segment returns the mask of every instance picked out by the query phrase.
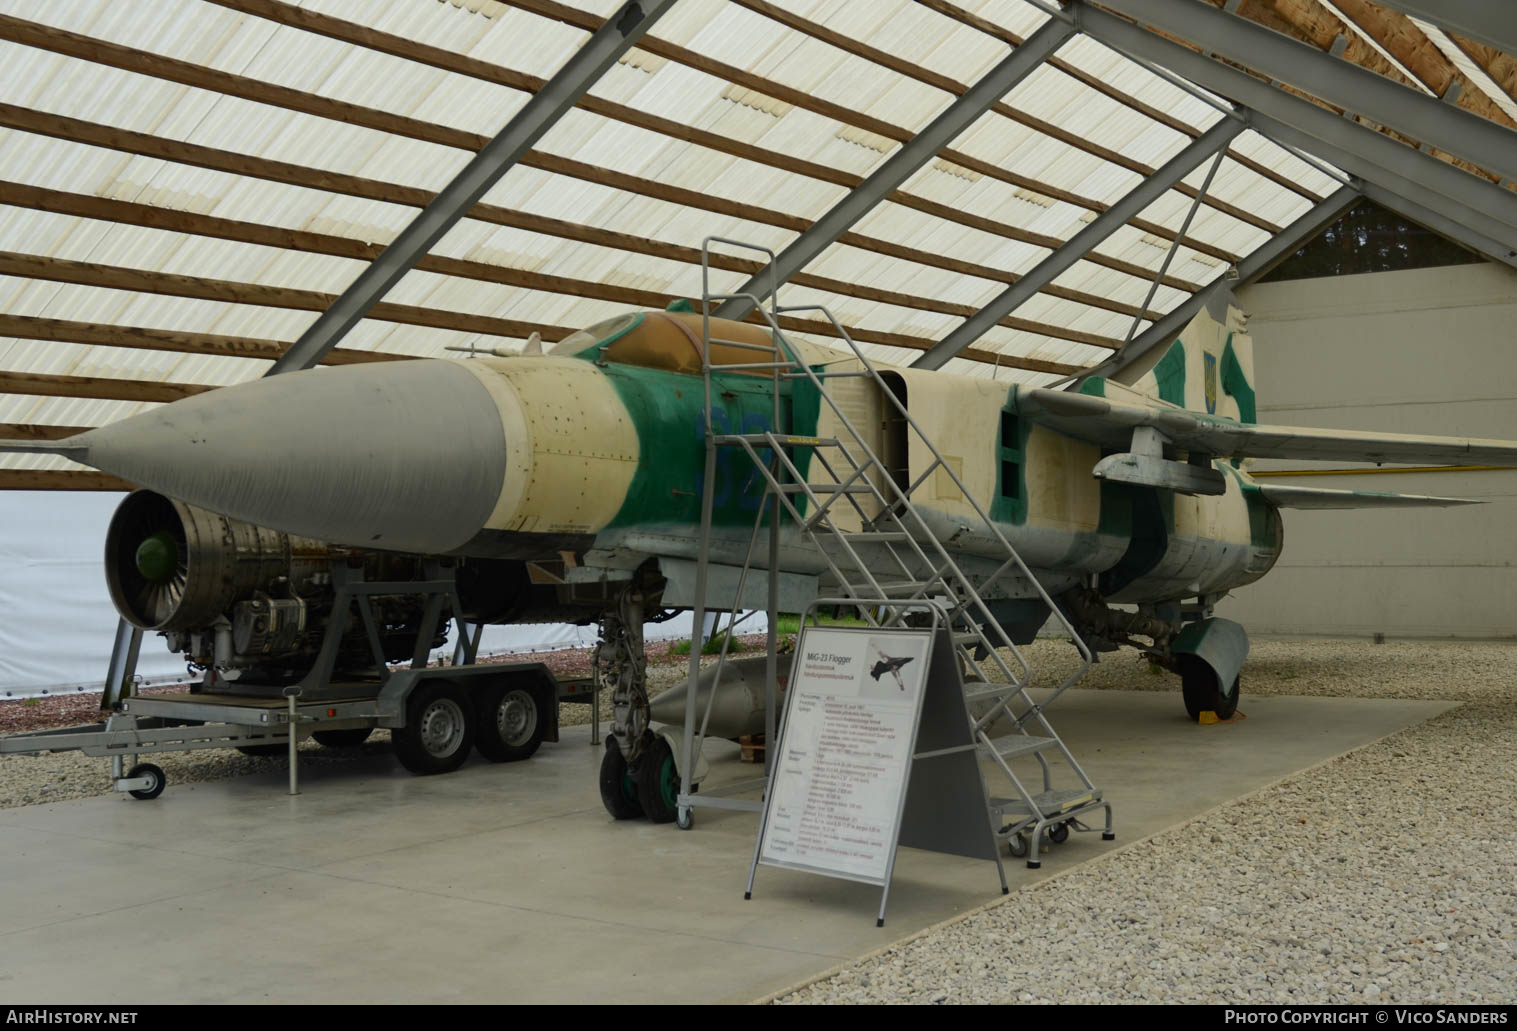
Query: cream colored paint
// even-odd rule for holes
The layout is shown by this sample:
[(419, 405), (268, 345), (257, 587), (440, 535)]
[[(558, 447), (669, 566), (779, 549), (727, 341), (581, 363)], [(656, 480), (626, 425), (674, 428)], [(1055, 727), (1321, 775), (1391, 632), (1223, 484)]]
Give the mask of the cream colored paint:
[[(827, 392), (873, 453), (882, 457), (884, 453), (883, 426), (885, 403), (874, 380), (863, 377), (838, 377), (823, 380)], [(839, 499), (830, 508), (833, 524), (846, 532), (855, 532), (861, 529), (860, 508), (869, 519), (878, 515), (880, 507), (874, 498), (861, 495), (851, 500)], [(826, 364), (827, 370), (850, 371), (861, 369), (863, 365), (855, 359), (841, 360), (843, 354), (814, 347), (805, 347), (800, 349), (805, 361), (812, 364)], [(846, 447), (852, 438), (831, 405), (823, 401), (819, 412), (817, 434), (821, 438), (837, 439)], [(813, 461), (808, 472), (808, 481), (813, 484), (827, 484), (835, 482), (826, 472), (822, 462)], [(829, 449), (826, 455), (828, 462), (845, 477), (847, 464)], [(884, 486), (884, 471), (872, 471), (868, 476), (878, 489)], [(865, 457), (855, 446), (849, 452), (855, 462), (862, 464)]]
[(635, 475), (640, 455), (637, 428), (611, 384), (595, 365), (569, 357), (525, 357), (478, 359), (460, 362), (485, 385), (500, 408), (508, 457), (505, 485), (486, 527), (490, 529), (545, 533), (559, 532), (592, 533), (604, 528), (620, 510)]
[[(906, 384), (908, 408), (914, 420), (978, 501), (987, 506), (995, 494), (998, 460), (995, 435), (999, 433), (999, 415), (1006, 402), (1007, 388), (1005, 384), (932, 372), (900, 370)], [(933, 508), (945, 514), (968, 519), (978, 518), (973, 505), (958, 491), (946, 473), (939, 469), (935, 474), (943, 483), (933, 482)], [(909, 474), (914, 482), (933, 463), (933, 455), (921, 438), (913, 434), (909, 444)]]
[[(1028, 435), (1024, 463), (1024, 477), (1029, 497), (1027, 526), (1075, 532), (1093, 532), (1098, 528), (1100, 517), (1100, 484), (1089, 472), (1101, 456), (1099, 446), (1074, 440), (1035, 424)], [(987, 497), (994, 495), (995, 483), (992, 479)]]

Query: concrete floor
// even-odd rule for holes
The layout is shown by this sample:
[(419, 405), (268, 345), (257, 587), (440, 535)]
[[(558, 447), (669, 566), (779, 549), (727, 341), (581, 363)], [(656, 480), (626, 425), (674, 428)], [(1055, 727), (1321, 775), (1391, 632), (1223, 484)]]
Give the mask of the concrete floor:
[[(173, 785), (155, 802), (111, 796), (0, 812), (0, 996), (18, 1003), (336, 1003), (710, 1002), (752, 1000), (999, 897), (999, 880), (991, 863), (911, 850), (899, 854), (885, 929), (874, 928), (877, 888), (762, 867), (753, 901), (742, 900), (757, 822), (755, 814), (698, 809), (695, 830), (609, 820), (595, 786), (600, 750), (589, 746), (586, 728), (575, 728), (528, 763), (499, 766), (473, 761), (451, 776), (413, 778), (385, 755), (306, 777), (300, 797), (287, 797), (279, 774), (199, 785)], [(1186, 721), (1177, 693), (1070, 691), (1049, 713), (1074, 752), (1116, 806), (1116, 843), (1077, 833), (1047, 856), (1040, 872), (1006, 860), (1013, 890), (1187, 819), (1303, 768), (1443, 712), (1449, 703), (1315, 698), (1244, 698), (1245, 721), (1202, 728)], [(753, 775), (727, 742), (713, 742), (711, 784)]]

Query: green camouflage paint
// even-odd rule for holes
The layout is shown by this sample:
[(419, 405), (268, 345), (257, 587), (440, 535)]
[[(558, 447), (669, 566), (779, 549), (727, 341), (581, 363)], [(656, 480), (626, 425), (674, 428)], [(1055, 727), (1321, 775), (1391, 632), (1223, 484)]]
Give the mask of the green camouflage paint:
[(1229, 333), (1223, 352), (1221, 366), (1221, 385), (1225, 393), (1233, 397), (1238, 404), (1241, 422), (1251, 424), (1256, 422), (1256, 397), (1254, 389), (1249, 383), (1245, 373), (1233, 347), (1233, 334)]
[(1186, 371), (1185, 354), (1182, 342), (1177, 339), (1153, 369), (1157, 383), (1159, 399), (1185, 408)]

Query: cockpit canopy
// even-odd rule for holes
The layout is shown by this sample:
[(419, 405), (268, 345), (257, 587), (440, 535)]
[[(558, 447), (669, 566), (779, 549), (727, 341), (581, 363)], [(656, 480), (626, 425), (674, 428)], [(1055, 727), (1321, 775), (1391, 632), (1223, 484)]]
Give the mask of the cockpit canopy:
[[(576, 332), (553, 346), (550, 354), (582, 354), (594, 348), (606, 362), (700, 375), (702, 367), (703, 316), (693, 311), (644, 311), (621, 315)], [(710, 320), (712, 338), (711, 361), (714, 366), (773, 362), (786, 356), (774, 354), (775, 343), (770, 331), (764, 326), (714, 318)], [(756, 375), (768, 375), (767, 370), (735, 370)]]

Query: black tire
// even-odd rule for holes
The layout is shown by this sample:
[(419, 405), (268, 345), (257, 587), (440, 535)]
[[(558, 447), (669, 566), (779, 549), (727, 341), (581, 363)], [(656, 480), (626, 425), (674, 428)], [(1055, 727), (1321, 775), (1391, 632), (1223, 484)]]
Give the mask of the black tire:
[(600, 791), (603, 804), (610, 815), (617, 820), (632, 819), (644, 815), (636, 787), (627, 771), (627, 765), (620, 749), (614, 739), (608, 739), (600, 771)]
[(539, 694), (529, 687), (513, 685), (508, 683), (477, 692), (476, 748), (483, 757), (493, 762), (511, 762), (527, 759), (535, 753), (545, 737), (548, 719), (542, 709)]
[(1051, 826), (1048, 830), (1048, 838), (1055, 844), (1061, 844), (1067, 841), (1070, 835), (1070, 829), (1067, 822)]
[(407, 726), (391, 731), (396, 755), (402, 766), (414, 774), (427, 775), (450, 772), (463, 764), (474, 744), (476, 729), (474, 706), (468, 692), (450, 681), (429, 681), (417, 687), (407, 701)]
[(633, 778), (636, 783), (639, 800), (645, 815), (655, 824), (673, 822), (677, 816), (677, 799), (680, 789), (680, 782), (672, 750), (664, 738), (658, 735), (645, 749)]
[(1008, 835), (1006, 842), (1009, 854), (1016, 858), (1022, 858), (1028, 855), (1029, 849), (1029, 840), (1020, 833)]
[(284, 743), (276, 744), (241, 746), (235, 746), (238, 752), (251, 757), (269, 757), (286, 755), (288, 751), (288, 745)]
[(144, 763), (133, 766), (127, 773), (127, 778), (134, 778), (144, 776), (152, 778), (152, 782), (148, 788), (130, 790), (129, 794), (134, 798), (141, 800), (149, 800), (158, 797), (163, 791), (166, 785), (166, 776), (163, 770), (156, 765), (149, 763)]
[(1220, 720), (1230, 719), (1236, 712), (1241, 686), (1241, 676), (1234, 680), (1231, 692), (1224, 697), (1218, 688), (1216, 675), (1209, 666), (1199, 659), (1185, 658), (1179, 670), (1182, 680), (1182, 692), (1187, 713), (1193, 721), (1198, 721), (1201, 713), (1205, 711), (1213, 711)]
[(356, 729), (328, 730), (318, 730), (313, 732), (312, 736), (316, 742), (327, 748), (339, 749), (354, 748), (361, 746), (370, 736), (373, 732), (373, 728), (358, 728)]

